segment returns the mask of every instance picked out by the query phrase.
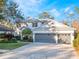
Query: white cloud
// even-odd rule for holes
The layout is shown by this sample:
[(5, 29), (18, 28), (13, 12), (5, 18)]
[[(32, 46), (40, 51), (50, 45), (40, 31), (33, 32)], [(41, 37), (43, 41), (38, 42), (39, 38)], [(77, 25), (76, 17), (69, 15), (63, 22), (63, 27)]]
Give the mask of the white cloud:
[(74, 11), (70, 11), (69, 14), (74, 14)]
[(69, 11), (70, 9), (70, 7), (67, 7), (64, 11), (65, 13)]
[(58, 9), (54, 9), (50, 10), (50, 12), (51, 13), (55, 16), (57, 17), (61, 15), (60, 14), (57, 10)]
[(43, 0), (17, 0), (21, 3), (20, 4), (25, 6), (29, 8), (32, 7), (36, 7), (40, 5), (42, 1)]
[(16, 0), (18, 1), (14, 0), (19, 4), (20, 8), (21, 10), (22, 8), (22, 11), (25, 15), (34, 14), (34, 11), (36, 13), (40, 11), (39, 8), (39, 7), (44, 0)]
[(28, 4), (34, 6), (40, 3), (42, 0), (28, 0), (28, 2), (27, 0)]

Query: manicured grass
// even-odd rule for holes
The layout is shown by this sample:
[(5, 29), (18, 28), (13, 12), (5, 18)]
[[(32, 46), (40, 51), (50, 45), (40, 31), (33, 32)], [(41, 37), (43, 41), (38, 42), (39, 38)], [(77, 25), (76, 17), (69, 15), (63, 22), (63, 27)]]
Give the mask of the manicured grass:
[(17, 42), (19, 43), (0, 43), (0, 49), (6, 49), (10, 50), (20, 47), (24, 45), (29, 44), (29, 43)]

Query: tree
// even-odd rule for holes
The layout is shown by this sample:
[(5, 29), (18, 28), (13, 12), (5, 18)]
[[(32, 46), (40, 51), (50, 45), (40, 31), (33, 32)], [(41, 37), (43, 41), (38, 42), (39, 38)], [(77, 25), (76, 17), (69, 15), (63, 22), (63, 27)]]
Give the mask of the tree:
[[(5, 24), (7, 25), (8, 24), (7, 21), (5, 20), (6, 18), (5, 18), (5, 12), (4, 11), (6, 7), (6, 4), (8, 0), (0, 0), (0, 22), (2, 25), (5, 25)], [(5, 22), (5, 23), (4, 23)], [(7, 24), (6, 24), (7, 23)]]
[(24, 29), (22, 32), (23, 41), (24, 40), (33, 42), (32, 41), (32, 31), (31, 30), (27, 28), (28, 29)]
[(22, 31), (22, 35), (27, 35), (32, 34), (32, 31), (29, 29), (25, 29)]
[(64, 24), (68, 26), (68, 22), (67, 21), (63, 21), (63, 25)]
[(40, 14), (39, 17), (40, 18), (45, 18), (43, 19), (47, 18), (54, 19), (53, 15), (52, 17), (48, 12), (44, 12)]
[(0, 15), (0, 20), (3, 20), (4, 19), (3, 15)]
[(79, 14), (79, 7), (76, 6), (75, 9), (78, 14)]
[(73, 26), (76, 30), (76, 32), (79, 32), (79, 22), (76, 20), (75, 19), (72, 23), (72, 28)]
[(22, 16), (22, 12), (17, 8), (19, 7), (16, 2), (10, 1), (9, 0), (9, 4), (6, 4), (5, 17), (9, 19), (13, 19), (13, 20), (17, 18), (24, 19), (23, 14)]
[(22, 14), (21, 10), (18, 9), (19, 6), (18, 5), (16, 2), (10, 0), (6, 0), (5, 3), (4, 16), (5, 20), (7, 23), (8, 27), (13, 28), (11, 29), (15, 29), (16, 28), (13, 23), (13, 21), (16, 21), (17, 19), (17, 18), (21, 20), (25, 19), (24, 18)]
[(68, 20), (69, 24), (71, 24), (75, 18), (74, 19), (75, 14), (72, 12), (71, 12), (66, 16), (70, 19)]
[(5, 5), (4, 2), (4, 0), (0, 0), (0, 21), (4, 19), (3, 14), (4, 14), (3, 10)]
[(79, 33), (77, 33), (77, 37), (75, 38), (73, 42), (74, 44), (73, 43), (74, 47), (79, 47)]
[[(79, 47), (79, 24), (78, 20), (74, 20), (72, 24), (72, 25), (76, 30), (76, 36), (75, 34), (76, 37), (73, 42), (74, 43), (74, 47)], [(77, 14), (78, 16), (79, 12), (79, 7), (75, 6), (77, 7), (74, 7)]]

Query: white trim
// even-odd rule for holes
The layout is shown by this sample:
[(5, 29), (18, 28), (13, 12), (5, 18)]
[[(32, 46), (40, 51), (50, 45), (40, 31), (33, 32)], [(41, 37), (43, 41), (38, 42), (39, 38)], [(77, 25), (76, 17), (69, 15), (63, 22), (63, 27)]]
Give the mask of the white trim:
[(71, 45), (73, 45), (74, 35), (74, 33), (72, 33), (70, 34), (71, 38)]
[(33, 31), (33, 33), (74, 33), (74, 31)]
[(35, 42), (35, 34), (33, 32), (33, 42)]
[(55, 38), (56, 44), (58, 44), (58, 37), (56, 33)]

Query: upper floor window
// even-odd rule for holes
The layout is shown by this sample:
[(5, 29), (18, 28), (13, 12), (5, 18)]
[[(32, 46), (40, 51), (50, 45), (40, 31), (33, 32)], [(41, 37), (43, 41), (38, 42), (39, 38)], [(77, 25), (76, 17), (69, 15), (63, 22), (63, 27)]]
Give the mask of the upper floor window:
[(37, 23), (32, 23), (32, 27), (37, 27)]
[(48, 23), (46, 22), (42, 22), (43, 25), (46, 25)]
[(41, 23), (44, 24), (44, 22)]

